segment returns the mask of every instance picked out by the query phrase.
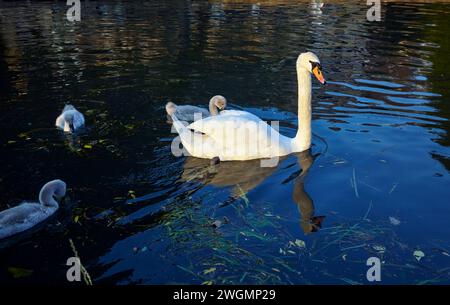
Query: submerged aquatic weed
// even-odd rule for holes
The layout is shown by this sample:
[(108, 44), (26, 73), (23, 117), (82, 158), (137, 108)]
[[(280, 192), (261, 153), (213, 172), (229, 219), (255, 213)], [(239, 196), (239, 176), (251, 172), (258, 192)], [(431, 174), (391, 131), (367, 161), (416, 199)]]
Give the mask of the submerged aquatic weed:
[(32, 276), (31, 275), (33, 274), (33, 270), (23, 268), (15, 267), (8, 267), (7, 269), (8, 271), (12, 276), (15, 279)]
[(395, 182), (389, 192), (389, 195), (393, 193), (396, 188), (398, 184), (397, 181), (396, 184)]
[(353, 168), (352, 175), (351, 184), (354, 190), (355, 194), (355, 195), (358, 199), (359, 197), (357, 182), (356, 177), (355, 168)]
[[(209, 284), (273, 284), (312, 283), (326, 279), (333, 283), (340, 281), (350, 284), (361, 284), (361, 278), (353, 278), (354, 274), (350, 271), (356, 266), (366, 266), (366, 258), (375, 255), (381, 258), (385, 277), (398, 277), (400, 273), (414, 273), (421, 281), (425, 281), (425, 276), (430, 274), (429, 281), (440, 281), (449, 270), (440, 271), (431, 266), (415, 266), (413, 262), (404, 262), (405, 254), (414, 251), (398, 238), (394, 228), (383, 221), (374, 219), (367, 221), (374, 204), (371, 200), (363, 217), (355, 220), (344, 219), (325, 228), (318, 233), (302, 237), (294, 236), (286, 229), (286, 224), (291, 221), (275, 214), (271, 208), (273, 204), (263, 201), (246, 206), (244, 202), (236, 199), (230, 204), (223, 206), (217, 204), (205, 207), (203, 197), (187, 196), (182, 201), (174, 200), (168, 209), (163, 221), (168, 239), (167, 260), (172, 256), (178, 257), (181, 250), (185, 261), (179, 268), (194, 277), (188, 283)], [(227, 211), (227, 225), (220, 224), (220, 231), (214, 223), (222, 218)], [(345, 264), (346, 268), (336, 268), (336, 263)]]
[[(87, 286), (88, 285), (93, 285), (92, 280), (88, 272), (84, 266), (84, 265), (80, 263), (81, 270), (83, 277), (83, 279)], [(72, 239), (69, 239), (69, 241), (70, 245), (75, 257), (76, 257), (81, 260), (80, 258), (73, 242)]]

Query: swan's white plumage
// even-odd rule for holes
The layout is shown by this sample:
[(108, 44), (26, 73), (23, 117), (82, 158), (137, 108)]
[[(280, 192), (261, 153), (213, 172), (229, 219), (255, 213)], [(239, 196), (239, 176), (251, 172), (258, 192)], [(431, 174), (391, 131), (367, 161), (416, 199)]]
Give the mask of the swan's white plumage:
[(72, 131), (70, 127), (70, 123), (73, 123), (73, 131), (75, 131), (81, 127), (85, 124), (85, 120), (83, 114), (77, 110), (74, 106), (70, 105), (66, 105), (63, 110), (61, 114), (57, 117), (55, 124), (58, 128), (70, 133)]
[(257, 116), (245, 111), (228, 110), (223, 112), (218, 116), (203, 119), (186, 126), (174, 116), (174, 125), (180, 136), (182, 142), (189, 154), (196, 157), (209, 158), (219, 157), (221, 161), (238, 160), (248, 160), (262, 158), (268, 158), (290, 154), (290, 147), (291, 139), (280, 134)]
[[(202, 158), (210, 158), (219, 157), (221, 161), (234, 160), (247, 160), (283, 156), (295, 152), (299, 152), (309, 149), (311, 142), (311, 75), (314, 67), (320, 66), (320, 61), (312, 52), (301, 53), (297, 60), (299, 127), (296, 137), (290, 138), (280, 134), (257, 116), (245, 111), (230, 110), (224, 111), (218, 116), (214, 116), (203, 119), (186, 126), (179, 121), (176, 115), (172, 115), (174, 126), (179, 134), (184, 147), (191, 156)], [(321, 81), (325, 82), (322, 76)]]
[(57, 202), (53, 198), (53, 196), (61, 197), (65, 195), (66, 189), (66, 184), (60, 180), (53, 180), (44, 185), (41, 190), (39, 195), (40, 203), (26, 202), (14, 207), (0, 212), (0, 239), (8, 237), (24, 231), (31, 228), (54, 214), (59, 207)]

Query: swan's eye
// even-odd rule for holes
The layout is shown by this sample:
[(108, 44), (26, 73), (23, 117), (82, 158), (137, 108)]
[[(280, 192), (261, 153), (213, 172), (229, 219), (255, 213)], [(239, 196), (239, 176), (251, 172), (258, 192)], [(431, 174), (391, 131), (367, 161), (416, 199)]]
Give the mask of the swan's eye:
[(322, 70), (320, 63), (316, 62), (310, 61), (311, 65), (311, 70), (314, 70), (314, 68), (318, 67), (319, 71)]

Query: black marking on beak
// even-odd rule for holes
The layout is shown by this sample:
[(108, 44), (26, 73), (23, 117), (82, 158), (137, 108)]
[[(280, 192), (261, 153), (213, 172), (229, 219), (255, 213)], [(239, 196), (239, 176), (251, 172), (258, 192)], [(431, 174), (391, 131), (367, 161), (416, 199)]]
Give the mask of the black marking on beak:
[(320, 63), (311, 61), (310, 62), (312, 66), (312, 70), (316, 67), (318, 67), (319, 70), (322, 71), (322, 67)]

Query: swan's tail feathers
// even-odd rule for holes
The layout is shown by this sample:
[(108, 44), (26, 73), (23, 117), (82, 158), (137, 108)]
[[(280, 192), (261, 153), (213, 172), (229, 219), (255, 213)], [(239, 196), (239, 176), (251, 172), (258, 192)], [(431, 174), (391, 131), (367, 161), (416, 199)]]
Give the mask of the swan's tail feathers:
[(165, 107), (166, 109), (167, 114), (170, 116), (174, 115), (176, 110), (177, 105), (176, 104), (172, 102), (168, 102)]
[(173, 122), (173, 126), (174, 126), (178, 134), (181, 136), (185, 134), (189, 134), (193, 133), (191, 130), (186, 127), (188, 124), (187, 122), (181, 121), (177, 118), (175, 114), (169, 114)]
[(180, 140), (183, 145), (183, 147), (188, 154), (189, 155), (194, 155), (196, 149), (195, 148), (196, 143), (201, 143), (201, 139), (199, 137), (203, 136), (201, 135), (203, 134), (197, 134), (192, 130), (188, 128), (187, 127), (189, 123), (187, 122), (181, 121), (177, 118), (175, 114), (173, 115), (171, 115), (171, 116), (173, 123), (172, 125), (173, 127), (179, 135)]

